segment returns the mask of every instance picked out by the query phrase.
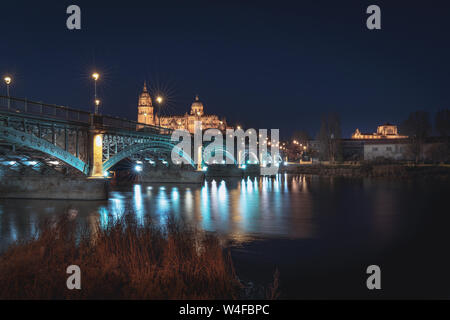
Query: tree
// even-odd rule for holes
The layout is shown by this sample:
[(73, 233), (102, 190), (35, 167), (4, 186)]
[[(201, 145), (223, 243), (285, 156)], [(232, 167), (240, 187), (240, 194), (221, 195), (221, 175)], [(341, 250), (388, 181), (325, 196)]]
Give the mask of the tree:
[(318, 137), (320, 145), (320, 156), (321, 160), (328, 160), (333, 163), (338, 159), (340, 159), (342, 155), (340, 143), (341, 135), (340, 119), (337, 113), (330, 113), (322, 118), (321, 126)]
[(447, 138), (450, 137), (450, 110), (448, 109), (443, 109), (445, 110), (441, 110), (436, 113), (435, 122), (435, 127), (437, 132), (439, 136)]
[(295, 140), (304, 145), (307, 145), (309, 140), (311, 139), (308, 133), (309, 132), (303, 131), (305, 130), (301, 130), (299, 131), (295, 131), (292, 136), (292, 141)]
[(309, 133), (303, 130), (299, 130), (301, 131), (296, 131), (294, 132), (288, 145), (289, 149), (288, 150), (288, 156), (289, 158), (294, 160), (295, 161), (301, 157), (305, 155), (305, 151), (309, 143), (310, 138)]
[(425, 140), (431, 132), (432, 128), (429, 113), (424, 111), (411, 112), (407, 120), (404, 121), (401, 126), (401, 132), (409, 136), (410, 142), (410, 148), (415, 158), (415, 163), (419, 162), (420, 158), (423, 158), (423, 147)]
[(450, 110), (448, 109), (437, 111), (435, 119), (435, 127), (437, 134), (443, 139), (434, 146), (431, 151), (432, 159), (439, 162), (448, 162), (450, 159)]

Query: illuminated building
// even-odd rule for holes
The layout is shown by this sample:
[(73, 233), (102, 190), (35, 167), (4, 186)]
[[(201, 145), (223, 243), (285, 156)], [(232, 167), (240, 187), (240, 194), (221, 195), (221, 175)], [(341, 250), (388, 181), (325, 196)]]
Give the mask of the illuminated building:
[(204, 112), (204, 107), (198, 96), (196, 96), (194, 102), (192, 103), (190, 113), (186, 113), (183, 115), (161, 116), (154, 114), (154, 109), (151, 97), (147, 89), (146, 83), (144, 85), (143, 92), (140, 94), (138, 104), (138, 122), (173, 129), (184, 129), (194, 134), (194, 125), (195, 121), (202, 121), (202, 129), (216, 128), (224, 131), (227, 127), (225, 119), (221, 119), (216, 115), (206, 115)]
[(352, 135), (352, 139), (405, 139), (409, 137), (407, 136), (400, 135), (399, 136), (397, 127), (398, 126), (387, 123), (386, 124), (378, 126), (377, 131), (376, 133), (361, 133), (358, 128), (355, 131)]

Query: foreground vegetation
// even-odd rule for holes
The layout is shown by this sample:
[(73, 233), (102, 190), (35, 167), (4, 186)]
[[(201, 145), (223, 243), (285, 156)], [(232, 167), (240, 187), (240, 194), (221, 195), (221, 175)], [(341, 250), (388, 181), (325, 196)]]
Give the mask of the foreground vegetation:
[[(235, 273), (229, 253), (224, 251), (217, 237), (194, 230), (170, 218), (165, 228), (156, 227), (150, 219), (139, 225), (130, 214), (102, 228), (97, 225), (80, 229), (74, 220), (66, 216), (55, 222), (47, 222), (41, 225), (37, 236), (25, 242), (15, 244), (0, 256), (0, 299), (231, 299), (238, 298), (242, 287)], [(65, 281), (70, 275), (66, 273), (66, 268), (71, 265), (78, 265), (81, 270), (81, 290), (68, 290)]]

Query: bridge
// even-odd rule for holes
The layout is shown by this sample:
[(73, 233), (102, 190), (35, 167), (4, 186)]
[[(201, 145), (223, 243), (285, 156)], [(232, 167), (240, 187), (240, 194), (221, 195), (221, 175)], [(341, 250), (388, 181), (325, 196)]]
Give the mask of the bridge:
[[(62, 106), (48, 104), (10, 97), (0, 96), (0, 161), (11, 168), (25, 164), (35, 169), (40, 167), (61, 168), (90, 177), (103, 177), (106, 171), (122, 160), (139, 154), (144, 151), (156, 158), (162, 155), (170, 158), (170, 154), (176, 143), (171, 141), (171, 129), (148, 125), (122, 118), (106, 115), (97, 115), (84, 111)], [(194, 162), (187, 156), (182, 156), (194, 167)]]
[[(49, 104), (10, 97), (0, 96), (0, 163), (12, 170), (30, 169), (35, 170), (64, 170), (73, 175), (81, 175), (93, 178), (103, 178), (112, 167), (125, 159), (129, 159), (154, 162), (163, 159), (169, 160), (172, 150), (176, 148), (177, 141), (171, 141), (172, 130), (166, 128), (149, 125), (122, 118), (106, 115), (97, 115), (92, 113), (63, 106)], [(200, 170), (208, 159), (202, 159), (197, 166), (192, 159), (180, 150), (179, 154), (192, 166)], [(224, 146), (221, 151), (227, 159), (231, 159), (237, 164), (231, 153)], [(248, 158), (254, 163), (258, 163), (258, 156), (250, 155), (247, 150), (243, 156)]]

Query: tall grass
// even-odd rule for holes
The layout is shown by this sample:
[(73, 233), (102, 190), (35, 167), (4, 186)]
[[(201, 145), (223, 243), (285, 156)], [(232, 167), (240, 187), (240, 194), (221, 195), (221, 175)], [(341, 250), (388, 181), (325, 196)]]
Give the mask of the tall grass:
[[(15, 244), (0, 256), (0, 299), (231, 299), (238, 298), (241, 287), (234, 270), (229, 253), (225, 252), (217, 237), (198, 231), (170, 218), (164, 228), (158, 227), (149, 219), (140, 225), (130, 214), (121, 219), (111, 223), (104, 227), (78, 228), (76, 222), (66, 216), (55, 223), (48, 222), (39, 226), (39, 234), (29, 241)], [(81, 270), (81, 289), (68, 290), (65, 281), (71, 275), (66, 273), (66, 268), (70, 265), (78, 265)]]

